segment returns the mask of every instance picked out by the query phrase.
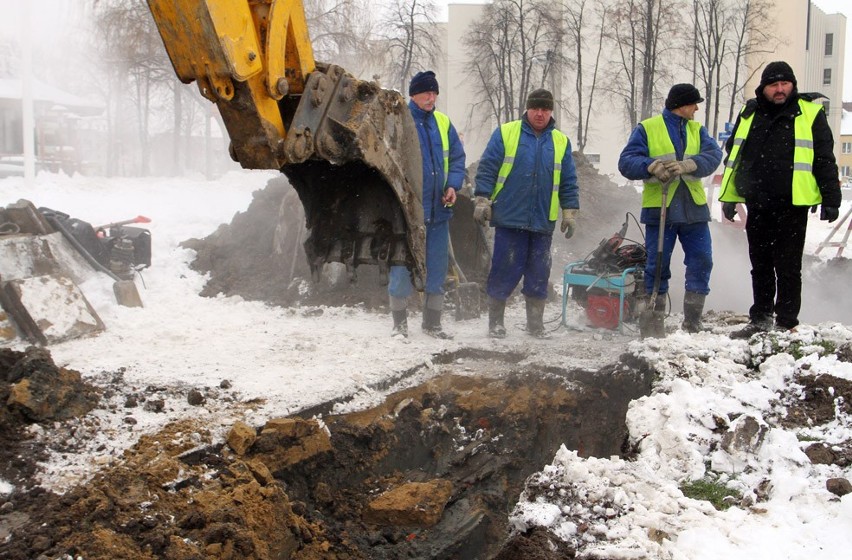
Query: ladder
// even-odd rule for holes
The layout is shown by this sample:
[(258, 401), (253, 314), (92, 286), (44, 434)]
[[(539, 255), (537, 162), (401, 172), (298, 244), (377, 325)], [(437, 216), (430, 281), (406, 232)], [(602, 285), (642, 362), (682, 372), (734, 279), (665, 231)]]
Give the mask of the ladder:
[[(817, 256), (823, 248), (830, 247), (837, 247), (838, 249), (835, 258), (840, 258), (852, 231), (852, 220), (849, 219), (852, 214), (852, 207), (850, 207), (840, 220), (838, 220), (836, 224), (823, 242), (820, 243), (815, 252)], [(837, 242), (832, 242), (831, 240), (839, 230), (843, 224), (847, 222), (849, 222), (841, 241)]]

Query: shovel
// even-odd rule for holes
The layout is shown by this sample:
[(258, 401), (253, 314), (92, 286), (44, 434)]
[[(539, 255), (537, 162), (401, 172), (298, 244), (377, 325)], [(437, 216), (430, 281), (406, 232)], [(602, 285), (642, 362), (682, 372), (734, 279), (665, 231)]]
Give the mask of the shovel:
[(657, 252), (655, 264), (654, 282), (651, 296), (639, 316), (640, 339), (649, 338), (665, 338), (665, 311), (657, 311), (656, 306), (656, 301), (659, 291), (661, 280), (662, 261), (664, 238), (664, 232), (666, 223), (668, 190), (675, 177), (662, 184), (662, 197)]
[(456, 310), (455, 317), (456, 321), (479, 318), (480, 314), (480, 291), (479, 284), (475, 282), (468, 282), (455, 257), (452, 242), (450, 239), (449, 244), (449, 254), (450, 262), (457, 277), (457, 283), (455, 291), (455, 298)]

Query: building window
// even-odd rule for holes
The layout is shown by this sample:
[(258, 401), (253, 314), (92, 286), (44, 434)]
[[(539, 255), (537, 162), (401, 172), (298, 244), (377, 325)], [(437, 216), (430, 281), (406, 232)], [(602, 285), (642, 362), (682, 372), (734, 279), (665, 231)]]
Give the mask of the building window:
[(852, 176), (852, 167), (848, 166), (841, 166), (840, 169), (840, 175), (845, 178)]
[(830, 68), (826, 68), (823, 72), (823, 84), (826, 85), (830, 85), (831, 83), (831, 75), (832, 73)]
[(827, 118), (831, 117), (830, 116), (830, 102), (827, 100), (823, 102), (823, 104), (824, 110)]
[(852, 142), (843, 142), (842, 145), (842, 153), (844, 154), (848, 154), (852, 153)]
[(827, 33), (825, 36), (825, 56), (832, 56), (833, 52), (833, 33)]

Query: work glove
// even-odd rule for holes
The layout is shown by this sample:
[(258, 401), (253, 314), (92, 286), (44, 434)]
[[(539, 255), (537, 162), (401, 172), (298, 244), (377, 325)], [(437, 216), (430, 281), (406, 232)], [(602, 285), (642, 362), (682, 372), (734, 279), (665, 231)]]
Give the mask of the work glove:
[(661, 160), (654, 160), (648, 167), (647, 169), (649, 173), (657, 178), (664, 183), (668, 182), (672, 177), (673, 175), (665, 166), (664, 162)]
[(484, 226), (487, 225), (491, 218), (491, 200), (485, 197), (477, 196), (475, 199), (475, 204), (473, 216), (475, 221), (479, 224)]
[(564, 208), (566, 209), (562, 209), (562, 219), (560, 229), (564, 234), (566, 239), (570, 239), (575, 232), (577, 227), (576, 220), (576, 216), (578, 212), (578, 209)]
[(831, 223), (838, 219), (839, 215), (839, 207), (831, 207), (821, 206), (820, 220), (827, 221)]
[(689, 158), (681, 161), (673, 160), (664, 162), (665, 168), (670, 172), (672, 176), (683, 175), (687, 175), (697, 170), (697, 165), (694, 160)]
[(733, 222), (737, 214), (737, 204), (733, 202), (722, 202), (722, 210), (724, 217), (728, 220)]

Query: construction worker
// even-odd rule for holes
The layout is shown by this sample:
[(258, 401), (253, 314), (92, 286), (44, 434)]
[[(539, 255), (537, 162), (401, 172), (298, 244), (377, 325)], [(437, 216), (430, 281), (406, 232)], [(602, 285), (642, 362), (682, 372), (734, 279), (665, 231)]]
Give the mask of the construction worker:
[(837, 165), (833, 151), (833, 137), (822, 105), (813, 102), (820, 94), (799, 94), (793, 69), (785, 62), (778, 61), (767, 64), (753, 98), (746, 102), (726, 144), (727, 156), (720, 197), (726, 219), (733, 221), (737, 213), (736, 204), (744, 201), (747, 212), (746, 229), (751, 265), (753, 304), (749, 311), (750, 324), (730, 335), (735, 338), (747, 338), (756, 333), (768, 330), (774, 326), (784, 330), (796, 329), (801, 303), (801, 268), (807, 227), (808, 209), (821, 205), (820, 219), (832, 222), (838, 218), (841, 199)]
[[(710, 212), (701, 178), (711, 175), (722, 161), (722, 150), (703, 125), (693, 120), (699, 104), (704, 101), (699, 92), (692, 84), (681, 83), (673, 86), (668, 93), (663, 112), (640, 122), (634, 129), (619, 158), (619, 170), (625, 178), (644, 181), (640, 223), (645, 224), (645, 239), (647, 255), (645, 271), (645, 289), (647, 299), (653, 293), (660, 229), (661, 206), (664, 202), (667, 208), (663, 234), (662, 267), (656, 302), (647, 301), (646, 305), (658, 312), (665, 311), (671, 274), (670, 261), (677, 239), (684, 250), (685, 285), (683, 330), (694, 333), (703, 329), (701, 320), (713, 264), (711, 239), (709, 226)], [(667, 201), (662, 201), (662, 185), (669, 182)]]
[[(465, 174), (465, 153), (457, 131), (447, 116), (435, 109), (439, 86), (434, 71), (419, 72), (411, 79), (409, 87), (409, 108), (417, 128), (423, 164), (423, 204), (426, 235), (426, 269), (425, 298), (422, 319), (422, 329), (427, 335), (442, 339), (453, 338), (442, 328), (441, 320), (444, 298), (444, 288), (449, 262), (449, 222), (458, 191), (462, 186)], [(388, 289), (393, 325), (392, 336), (408, 337), (407, 312), (407, 300), (413, 290), (408, 270), (400, 265), (390, 268)]]
[(487, 283), (487, 293), (489, 297), (489, 335), (494, 338), (505, 338), (504, 313), (507, 300), (523, 276), (523, 293), (526, 300), (527, 332), (536, 337), (546, 337), (543, 318), (549, 283), (552, 237), (556, 222), (561, 217), (560, 229), (568, 239), (577, 230), (576, 218), (579, 207), (579, 191), (571, 146), (567, 136), (558, 130), (552, 117), (554, 102), (552, 94), (545, 89), (536, 89), (527, 96), (526, 110), (521, 119), (504, 124), (494, 131), (478, 165), (475, 181), (475, 197), (474, 220), (483, 225), (489, 222), (495, 229), (493, 256)]

